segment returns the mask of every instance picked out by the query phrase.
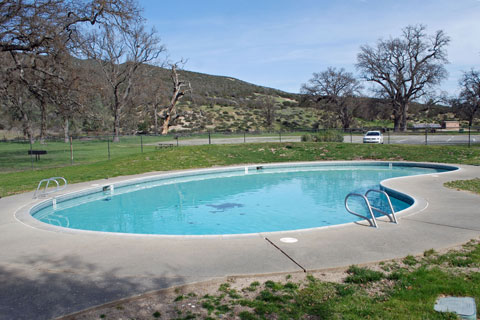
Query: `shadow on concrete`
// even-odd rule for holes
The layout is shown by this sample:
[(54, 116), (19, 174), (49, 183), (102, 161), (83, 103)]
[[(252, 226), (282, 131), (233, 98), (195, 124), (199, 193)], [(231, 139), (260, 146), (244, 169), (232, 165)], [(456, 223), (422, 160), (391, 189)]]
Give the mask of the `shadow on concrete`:
[(65, 256), (55, 261), (47, 260), (41, 255), (25, 258), (22, 263), (10, 266), (0, 266), (0, 319), (49, 319), (72, 313), (91, 307), (145, 292), (169, 287), (185, 282), (181, 277), (154, 277), (150, 275), (143, 275), (139, 277), (118, 276), (118, 269), (112, 269), (102, 273), (92, 264), (85, 264), (78, 258), (74, 256)]

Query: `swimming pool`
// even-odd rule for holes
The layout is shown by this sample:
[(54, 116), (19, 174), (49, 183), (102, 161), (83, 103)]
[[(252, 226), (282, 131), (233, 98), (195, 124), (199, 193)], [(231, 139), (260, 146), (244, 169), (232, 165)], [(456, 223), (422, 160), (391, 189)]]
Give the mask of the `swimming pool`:
[[(73, 194), (42, 202), (29, 212), (33, 217), (45, 223), (65, 228), (118, 233), (176, 235), (201, 235), (242, 234), (315, 228), (347, 223), (359, 220), (345, 211), (343, 199), (350, 192), (364, 192), (371, 188), (380, 188), (380, 182), (385, 179), (413, 175), (444, 172), (457, 169), (449, 166), (425, 165), (405, 163), (346, 163), (323, 163), (264, 165), (194, 171), (164, 175), (147, 179), (131, 181), (91, 189), (79, 194)], [(414, 202), (409, 196), (395, 193), (392, 202), (396, 211), (404, 210)], [(379, 199), (373, 199), (380, 208), (384, 202)], [(364, 210), (362, 203), (357, 203), (358, 210)]]

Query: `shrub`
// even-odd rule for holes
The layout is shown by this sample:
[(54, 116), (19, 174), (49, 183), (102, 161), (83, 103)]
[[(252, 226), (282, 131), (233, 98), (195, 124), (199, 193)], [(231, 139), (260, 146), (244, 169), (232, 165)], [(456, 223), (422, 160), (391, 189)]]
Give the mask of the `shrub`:
[(302, 135), (301, 140), (303, 142), (343, 142), (343, 135), (340, 131), (332, 130), (328, 130), (324, 131), (321, 131), (314, 135), (310, 134), (306, 134)]
[(305, 134), (301, 136), (301, 141), (304, 142), (312, 142), (313, 140), (313, 138), (311, 134)]
[(317, 140), (315, 141), (320, 142), (343, 142), (343, 135), (340, 131), (334, 130), (326, 130), (320, 132), (316, 134)]

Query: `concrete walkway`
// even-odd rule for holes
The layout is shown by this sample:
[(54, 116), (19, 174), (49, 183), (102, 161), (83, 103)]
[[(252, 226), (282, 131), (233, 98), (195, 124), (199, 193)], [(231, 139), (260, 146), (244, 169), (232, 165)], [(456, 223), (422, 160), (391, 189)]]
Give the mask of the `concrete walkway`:
[[(344, 266), (419, 254), (431, 248), (439, 249), (453, 246), (480, 236), (480, 195), (443, 188), (444, 181), (480, 177), (480, 167), (460, 166), (461, 170), (447, 173), (393, 179), (386, 181), (385, 186), (416, 197), (416, 204), (401, 215), (399, 226), (379, 220), (379, 229), (356, 224), (306, 231), (219, 237), (169, 237), (119, 235), (99, 233), (57, 232), (36, 228), (21, 222), (15, 217), (16, 212), (24, 211), (33, 205), (32, 192), (0, 199), (0, 319), (49, 319), (121, 298), (178, 285), (233, 275), (249, 275), (284, 272), (294, 272)], [(103, 184), (120, 181), (126, 178), (115, 178), (68, 186), (68, 192), (87, 188), (94, 184)], [(298, 238), (298, 242), (290, 244), (283, 243), (278, 240), (285, 236)], [(275, 247), (272, 243), (294, 259), (296, 264)]]

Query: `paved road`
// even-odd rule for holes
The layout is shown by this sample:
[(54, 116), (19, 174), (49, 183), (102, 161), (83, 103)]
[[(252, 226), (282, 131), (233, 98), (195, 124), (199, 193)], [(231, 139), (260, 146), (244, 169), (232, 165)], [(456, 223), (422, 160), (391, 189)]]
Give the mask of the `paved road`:
[[(469, 139), (468, 135), (406, 135), (391, 135), (390, 138), (386, 135), (384, 135), (384, 144), (415, 144), (419, 145), (426, 144), (439, 145), (468, 144)], [(362, 143), (362, 136), (344, 136), (344, 142)], [(470, 142), (473, 144), (480, 144), (480, 135), (470, 135)]]
[[(301, 136), (286, 136), (256, 137), (247, 137), (244, 139), (243, 137), (221, 138), (212, 138), (210, 142), (213, 144), (237, 144), (246, 142), (248, 143), (271, 142), (297, 142), (301, 141)], [(427, 144), (438, 145), (468, 144), (469, 135), (427, 135)], [(391, 135), (389, 140), (388, 135), (384, 135), (384, 144), (410, 144), (425, 145), (425, 135)], [(202, 139), (192, 138), (194, 139), (180, 138), (177, 145), (201, 145), (209, 144), (208, 138)], [(344, 142), (362, 143), (363, 136), (355, 135), (351, 136), (347, 135), (344, 138)], [(480, 144), (480, 135), (471, 135), (470, 140), (472, 144)], [(177, 140), (163, 141), (162, 144), (167, 144), (176, 145)]]

